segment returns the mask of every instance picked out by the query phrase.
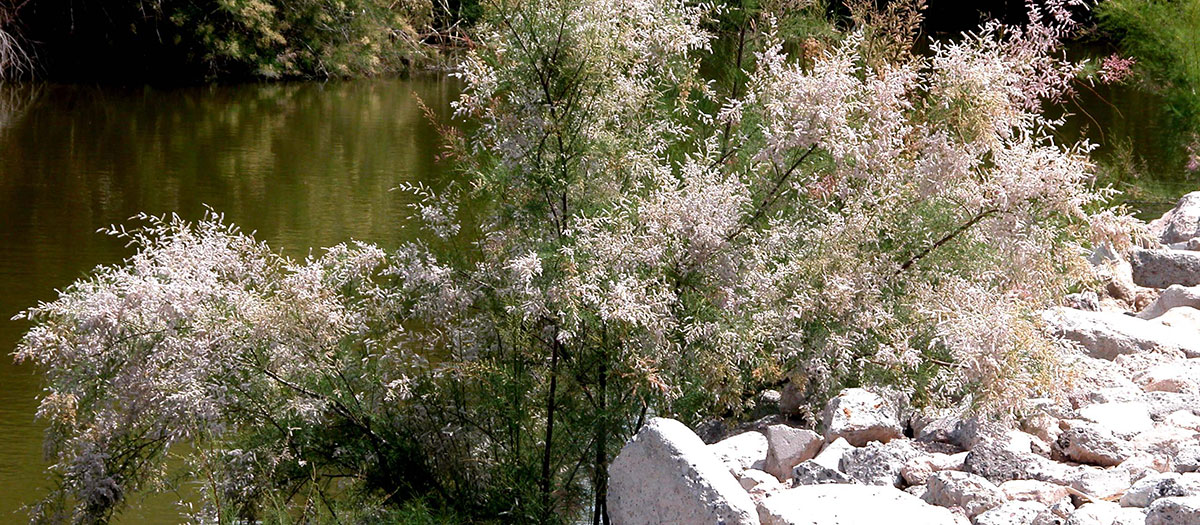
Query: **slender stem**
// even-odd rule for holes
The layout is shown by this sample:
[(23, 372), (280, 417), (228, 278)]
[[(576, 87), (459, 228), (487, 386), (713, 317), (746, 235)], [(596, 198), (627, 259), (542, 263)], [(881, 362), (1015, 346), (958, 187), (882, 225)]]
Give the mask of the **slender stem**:
[(550, 384), (547, 396), (547, 407), (545, 441), (543, 449), (541, 489), (542, 493), (542, 509), (544, 521), (548, 521), (551, 515), (550, 508), (551, 478), (551, 455), (553, 440), (555, 409), (555, 398), (557, 386), (557, 370), (559, 358), (559, 348), (561, 344), (556, 338), (552, 346), (552, 351), (550, 369)]
[(927, 247), (901, 264), (900, 268), (896, 271), (894, 275), (898, 275), (906, 270), (923, 258), (927, 256), (933, 251), (947, 243), (966, 231), (985, 218), (999, 211), (993, 208), (978, 213), (965, 223), (947, 234), (931, 245)]

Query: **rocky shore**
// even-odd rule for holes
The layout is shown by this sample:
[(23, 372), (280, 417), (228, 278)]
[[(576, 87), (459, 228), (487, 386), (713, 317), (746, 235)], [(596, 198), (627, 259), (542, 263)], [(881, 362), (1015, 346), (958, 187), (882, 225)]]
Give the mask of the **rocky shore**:
[(651, 419), (611, 463), (608, 509), (617, 525), (693, 523), (811, 525), (1018, 525), (1200, 525), (1200, 191), (1186, 195), (1175, 208), (1149, 225), (1158, 244), (1133, 250), (1127, 258), (1101, 248), (1091, 258), (1105, 279), (1102, 293), (1075, 294), (1062, 306), (1041, 313), (1049, 332), (1074, 344), (1075, 352), (1067, 358), (1079, 373), (1065, 401), (1030, 399), (1028, 414), (1014, 428), (970, 418), (962, 412), (931, 414), (914, 411), (902, 396), (848, 388), (826, 405), (816, 428), (799, 428), (785, 422), (764, 421), (753, 429), (708, 444), (684, 424), (668, 419)]

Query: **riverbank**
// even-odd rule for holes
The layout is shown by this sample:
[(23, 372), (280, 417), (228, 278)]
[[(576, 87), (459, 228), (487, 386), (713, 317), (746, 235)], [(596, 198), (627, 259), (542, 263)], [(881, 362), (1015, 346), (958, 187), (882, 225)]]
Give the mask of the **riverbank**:
[(632, 524), (670, 521), (754, 524), (848, 523), (1017, 525), (1030, 523), (1088, 525), (1200, 523), (1200, 250), (1200, 192), (1189, 194), (1161, 218), (1148, 224), (1153, 238), (1124, 257), (1099, 249), (1092, 260), (1105, 277), (1101, 291), (1070, 295), (1065, 305), (1041, 313), (1048, 329), (1067, 344), (1075, 381), (1063, 399), (1030, 399), (1011, 426), (970, 417), (966, 410), (927, 413), (912, 409), (903, 395), (847, 389), (825, 406), (818, 425), (799, 427), (778, 416), (767, 417), (707, 445), (692, 431), (672, 420), (653, 419), (624, 448), (611, 467), (609, 509), (615, 523)]

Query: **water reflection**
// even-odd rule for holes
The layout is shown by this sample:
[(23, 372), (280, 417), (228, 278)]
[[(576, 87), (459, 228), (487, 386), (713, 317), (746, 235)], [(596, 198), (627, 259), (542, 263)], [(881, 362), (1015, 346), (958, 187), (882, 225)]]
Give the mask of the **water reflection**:
[[(403, 181), (418, 181), (436, 187), (445, 182), (448, 168), (434, 161), (438, 138), (413, 97), (414, 92), (444, 117), (461, 87), (456, 81), (438, 78), (317, 84), (307, 83), (208, 87), (175, 89), (0, 85), (0, 347), (10, 351), (25, 326), (7, 319), (18, 311), (52, 295), (97, 264), (114, 263), (130, 254), (120, 242), (94, 233), (98, 227), (121, 222), (137, 212), (177, 212), (186, 217), (200, 217), (206, 203), (291, 256), (304, 256), (311, 247), (325, 246), (353, 238), (394, 246), (412, 235), (403, 218), (407, 215), (405, 194), (388, 190)], [(43, 481), (40, 428), (33, 420), (38, 380), (32, 369), (0, 357), (0, 522), (10, 522), (17, 507), (34, 499)]]

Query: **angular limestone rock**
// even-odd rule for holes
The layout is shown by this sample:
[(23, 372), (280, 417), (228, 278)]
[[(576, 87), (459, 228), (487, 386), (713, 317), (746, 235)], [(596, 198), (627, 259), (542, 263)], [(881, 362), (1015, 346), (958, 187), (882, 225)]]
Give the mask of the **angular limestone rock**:
[(860, 447), (871, 441), (885, 442), (904, 436), (899, 420), (896, 407), (878, 395), (861, 388), (845, 389), (837, 396), (830, 400), (823, 413), (823, 423), (826, 441), (833, 441), (839, 438), (844, 438), (852, 445)]
[(713, 454), (695, 433), (678, 421), (662, 418), (653, 418), (624, 447), (609, 467), (608, 512), (614, 523), (625, 525), (691, 523), (723, 523), (729, 525), (759, 524), (755, 505), (724, 463)]
[(899, 525), (957, 525), (956, 517), (947, 509), (929, 505), (909, 494), (891, 487), (835, 484), (802, 486), (769, 495), (759, 506), (759, 515), (764, 525), (857, 525), (876, 524)]
[(782, 424), (768, 426), (766, 430), (766, 439), (768, 446), (764, 470), (781, 480), (786, 480), (791, 476), (792, 468), (802, 462), (814, 458), (822, 448), (824, 441), (820, 435), (810, 430), (795, 428)]

